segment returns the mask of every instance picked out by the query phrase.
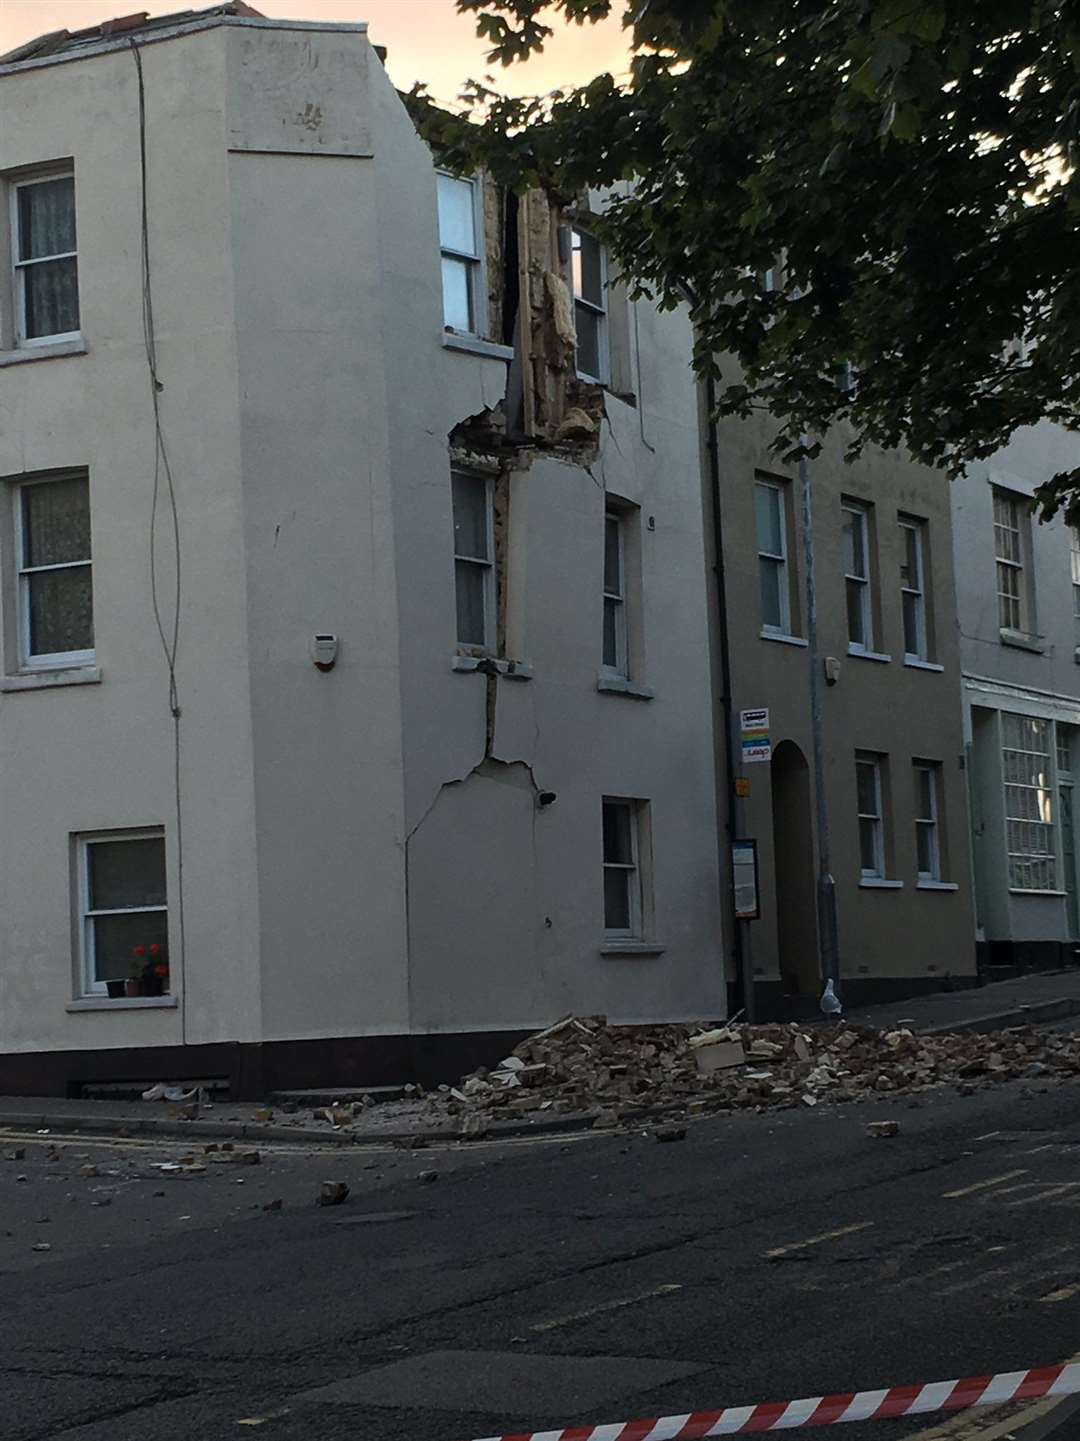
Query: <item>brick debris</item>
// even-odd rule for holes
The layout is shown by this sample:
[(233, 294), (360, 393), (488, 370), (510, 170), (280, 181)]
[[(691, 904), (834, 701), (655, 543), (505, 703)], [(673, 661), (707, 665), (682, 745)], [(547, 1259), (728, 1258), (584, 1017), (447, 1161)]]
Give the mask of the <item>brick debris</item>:
[(1051, 1080), (1080, 1076), (1080, 1035), (1050, 1033), (1028, 1026), (986, 1035), (968, 1032), (921, 1035), (904, 1026), (882, 1031), (852, 1024), (805, 1027), (799, 1024), (701, 1026), (669, 1025), (611, 1026), (601, 1017), (569, 1017), (529, 1038), (494, 1068), (476, 1070), (455, 1087), (444, 1086), (429, 1095), (429, 1104), (443, 1114), (460, 1116), (464, 1134), (482, 1134), (486, 1122), (564, 1113), (592, 1114), (596, 1127), (613, 1126), (647, 1112), (698, 1114), (811, 1106), (896, 1094), (911, 1094), (951, 1084), (965, 1094), (990, 1084), (1021, 1078)]

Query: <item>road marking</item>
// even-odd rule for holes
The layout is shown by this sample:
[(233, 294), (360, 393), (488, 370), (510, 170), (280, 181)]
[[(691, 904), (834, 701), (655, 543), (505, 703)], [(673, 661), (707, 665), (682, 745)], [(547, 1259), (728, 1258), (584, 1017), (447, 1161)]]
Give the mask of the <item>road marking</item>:
[(241, 1418), (237, 1420), (235, 1424), (250, 1427), (257, 1427), (265, 1424), (270, 1421), (284, 1416), (290, 1413), (291, 1408), (285, 1407), (261, 1416)]
[(1070, 1299), (1080, 1293), (1080, 1281), (1060, 1288), (1040, 1298), (1042, 1303), (1056, 1303)]
[(935, 1277), (946, 1274), (961, 1268), (970, 1266), (971, 1262), (970, 1257), (964, 1259), (939, 1265), (928, 1272), (909, 1275), (897, 1282), (897, 1286), (921, 1285), (930, 1281)]
[(943, 1193), (943, 1199), (959, 1199), (984, 1190), (997, 1186), (1021, 1176), (1029, 1174), (1029, 1168), (1020, 1169), (955, 1190)]
[[(0, 1127), (0, 1143), (106, 1149), (127, 1149), (191, 1152), (213, 1143), (213, 1139), (198, 1135), (123, 1136), (98, 1133), (52, 1131), (42, 1134)], [(360, 1140), (353, 1146), (326, 1143), (317, 1133), (310, 1136), (299, 1130), (296, 1141), (271, 1142), (263, 1140), (257, 1133), (235, 1138), (234, 1144), (247, 1148), (257, 1148), (265, 1154), (279, 1156), (335, 1155), (343, 1159), (408, 1153), (409, 1147), (404, 1143)], [(458, 1135), (427, 1142), (424, 1149), (430, 1152), (472, 1153), (490, 1149), (544, 1145), (566, 1146), (598, 1139), (598, 1133), (589, 1131), (578, 1133), (556, 1133), (527, 1136), (463, 1140)]]
[(608, 1312), (628, 1307), (642, 1302), (678, 1292), (683, 1288), (680, 1284), (668, 1283), (657, 1286), (651, 1290), (626, 1297), (612, 1299), (589, 1308), (532, 1325), (529, 1329), (535, 1333), (544, 1333)]
[(937, 1294), (943, 1297), (951, 1296), (969, 1288), (982, 1284), (996, 1277), (1007, 1275), (1013, 1267), (1000, 1267), (985, 1271), (979, 1271), (973, 1276), (964, 1281), (942, 1289)]
[(770, 1249), (764, 1255), (766, 1259), (773, 1259), (836, 1239), (863, 1231), (874, 1226), (872, 1220), (861, 1223), (857, 1223), (809, 1238), (804, 1241)]
[(1054, 1183), (1043, 1182), (1030, 1184), (1042, 1187), (1050, 1186), (1050, 1190), (1040, 1190), (1035, 1194), (1005, 1203), (1011, 1208), (1038, 1202), (1047, 1202), (1057, 1197), (1074, 1191), (1080, 1186), (1080, 1182)]

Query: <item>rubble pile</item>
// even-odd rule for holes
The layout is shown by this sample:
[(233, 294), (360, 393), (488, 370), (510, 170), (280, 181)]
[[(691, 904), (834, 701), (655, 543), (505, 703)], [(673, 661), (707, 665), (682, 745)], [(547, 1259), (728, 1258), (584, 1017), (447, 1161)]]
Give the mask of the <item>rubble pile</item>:
[(456, 1087), (443, 1087), (429, 1098), (441, 1111), (462, 1116), (464, 1134), (482, 1134), (486, 1122), (569, 1112), (594, 1114), (594, 1126), (613, 1125), (644, 1111), (707, 1113), (737, 1109), (781, 1108), (852, 1100), (867, 1096), (914, 1092), (953, 1083), (963, 1091), (1012, 1078), (1080, 1078), (1080, 1036), (1050, 1034), (1029, 1026), (992, 1034), (962, 1033), (919, 1035), (906, 1028), (881, 1031), (843, 1023), (803, 1028), (798, 1023), (708, 1028), (683, 1025), (608, 1026), (602, 1017), (569, 1017), (524, 1041), (493, 1070), (479, 1069)]

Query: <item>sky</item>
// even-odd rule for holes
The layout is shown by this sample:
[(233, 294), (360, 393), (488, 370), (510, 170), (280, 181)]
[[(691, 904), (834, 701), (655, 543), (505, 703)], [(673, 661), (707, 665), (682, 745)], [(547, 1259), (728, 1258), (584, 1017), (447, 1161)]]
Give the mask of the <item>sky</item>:
[[(458, 15), (454, 0), (248, 0), (267, 17), (346, 22), (367, 21), (372, 42), (388, 47), (388, 69), (396, 85), (404, 90), (421, 78), (437, 100), (453, 101), (465, 79), (482, 77), (489, 70), (484, 61), (484, 44), (476, 39), (474, 15)], [(623, 72), (627, 66), (627, 51), (620, 24), (622, 5), (614, 6), (618, 14), (599, 26), (560, 26), (542, 55), (525, 65), (497, 71), (498, 87), (513, 93), (542, 93), (561, 86), (585, 83), (601, 71)], [(0, 54), (51, 30), (88, 28), (110, 18), (140, 11), (159, 14), (206, 7), (213, 0), (0, 0)]]

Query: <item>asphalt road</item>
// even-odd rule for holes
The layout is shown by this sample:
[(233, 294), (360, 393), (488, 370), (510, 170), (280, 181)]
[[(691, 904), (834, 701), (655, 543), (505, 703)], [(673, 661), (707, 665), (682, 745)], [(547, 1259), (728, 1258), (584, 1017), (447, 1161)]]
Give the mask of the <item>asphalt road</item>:
[[(1080, 1354), (1080, 1085), (1033, 1090), (1014, 1085), (964, 1097), (942, 1092), (920, 1100), (695, 1121), (685, 1140), (662, 1144), (641, 1134), (438, 1150), (317, 1153), (263, 1150), (259, 1166), (199, 1154), (206, 1171), (178, 1176), (155, 1168), (178, 1153), (161, 1145), (0, 1136), (0, 1436), (6, 1441), (216, 1441), (255, 1432), (271, 1441), (455, 1441), (582, 1422), (607, 1421), (1045, 1365)], [(997, 1441), (1001, 1420), (981, 1411), (945, 1423), (941, 1417), (844, 1427), (845, 1441), (897, 1441), (916, 1436)], [(321, 1209), (312, 1204), (320, 1181), (334, 1178), (353, 1188), (344, 1206)], [(870, 1139), (865, 1122), (893, 1116), (902, 1124), (896, 1139)], [(1028, 1403), (1013, 1435), (1050, 1435)], [(1080, 1416), (1060, 1434), (1080, 1434)]]

